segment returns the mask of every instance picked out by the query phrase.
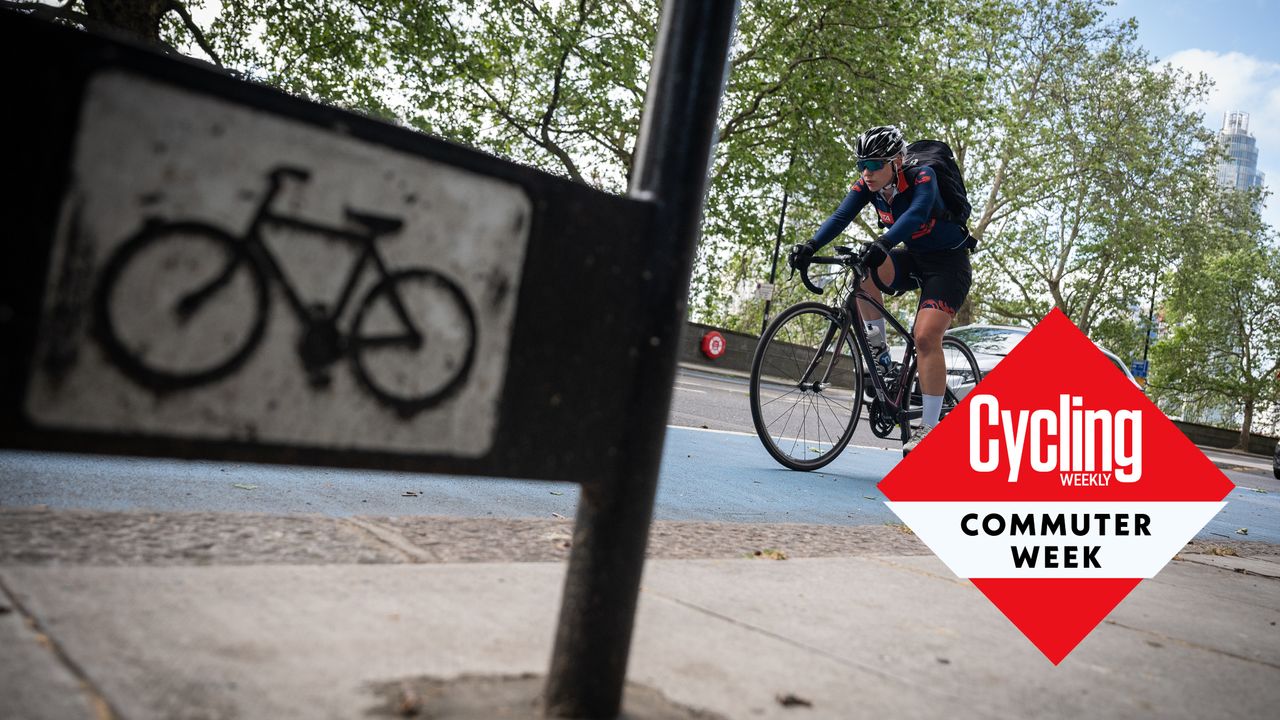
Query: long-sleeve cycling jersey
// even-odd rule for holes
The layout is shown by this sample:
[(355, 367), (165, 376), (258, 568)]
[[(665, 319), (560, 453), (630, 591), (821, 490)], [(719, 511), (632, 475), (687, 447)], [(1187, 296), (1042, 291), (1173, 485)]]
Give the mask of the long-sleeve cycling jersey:
[(856, 181), (843, 201), (830, 218), (824, 222), (810, 242), (817, 249), (830, 242), (845, 229), (869, 202), (875, 207), (880, 222), (888, 228), (880, 239), (888, 249), (904, 242), (907, 249), (918, 252), (957, 249), (965, 244), (968, 234), (959, 224), (940, 219), (945, 210), (934, 172), (929, 166), (901, 168), (897, 174), (897, 192), (891, 203), (885, 201), (881, 193), (870, 191), (861, 178)]

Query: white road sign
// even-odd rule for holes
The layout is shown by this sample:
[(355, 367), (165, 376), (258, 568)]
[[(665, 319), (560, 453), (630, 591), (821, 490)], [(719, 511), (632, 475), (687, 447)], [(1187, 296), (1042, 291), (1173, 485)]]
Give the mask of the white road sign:
[(322, 447), (477, 457), (489, 450), (495, 432), (530, 225), (531, 203), (514, 184), (305, 124), (113, 70), (96, 76), (85, 91), (72, 167), (73, 183), (63, 207), (47, 287), (35, 374), (24, 404), (33, 421), (54, 428)]

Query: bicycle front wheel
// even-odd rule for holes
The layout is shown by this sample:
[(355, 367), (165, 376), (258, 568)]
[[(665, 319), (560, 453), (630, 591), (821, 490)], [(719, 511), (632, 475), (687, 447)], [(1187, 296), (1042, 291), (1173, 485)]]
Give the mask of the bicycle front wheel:
[(832, 462), (850, 442), (860, 413), (862, 400), (862, 363), (853, 343), (852, 334), (842, 333), (842, 320), (839, 311), (817, 302), (805, 302), (788, 308), (769, 324), (755, 351), (750, 380), (750, 404), (754, 426), (766, 450), (781, 464), (791, 469), (806, 471), (820, 468)]

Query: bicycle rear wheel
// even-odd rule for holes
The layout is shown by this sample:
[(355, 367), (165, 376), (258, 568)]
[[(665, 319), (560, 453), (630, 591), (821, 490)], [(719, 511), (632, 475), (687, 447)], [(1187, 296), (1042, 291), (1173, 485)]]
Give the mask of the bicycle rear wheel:
[(821, 468), (834, 460), (850, 441), (860, 414), (862, 399), (862, 364), (850, 334), (841, 339), (841, 312), (818, 302), (805, 302), (790, 307), (771, 322), (758, 344), (753, 360), (750, 382), (750, 403), (754, 427), (766, 450), (779, 462), (790, 469), (806, 471)]
[(458, 394), (466, 384), (474, 365), (478, 341), (478, 327), (474, 309), (459, 286), (443, 274), (427, 268), (414, 268), (393, 273), (371, 289), (361, 305), (355, 319), (350, 343), (355, 374), (365, 388), (405, 418), (437, 406)]
[(240, 370), (264, 337), (269, 307), (268, 278), (243, 242), (214, 226), (190, 222), (148, 224), (111, 254), (101, 273), (95, 300), (95, 333), (109, 360), (135, 383), (159, 393), (188, 389), (222, 380)]
[[(943, 357), (946, 369), (946, 387), (943, 399), (941, 418), (945, 418), (969, 393), (981, 378), (981, 372), (975, 357), (966, 344), (959, 338), (944, 335), (942, 342)], [(911, 419), (913, 427), (919, 425), (922, 417), (922, 399), (917, 368), (912, 374), (910, 401), (908, 415)]]

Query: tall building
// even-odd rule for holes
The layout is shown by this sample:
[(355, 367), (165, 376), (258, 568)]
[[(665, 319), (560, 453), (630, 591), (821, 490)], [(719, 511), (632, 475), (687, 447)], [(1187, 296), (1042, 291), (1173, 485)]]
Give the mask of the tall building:
[(1231, 112), (1224, 115), (1223, 127), (1219, 135), (1219, 139), (1228, 158), (1218, 164), (1217, 177), (1220, 185), (1241, 189), (1246, 189), (1263, 185), (1265, 175), (1257, 170), (1258, 151), (1255, 138), (1248, 132), (1249, 114), (1241, 112)]

